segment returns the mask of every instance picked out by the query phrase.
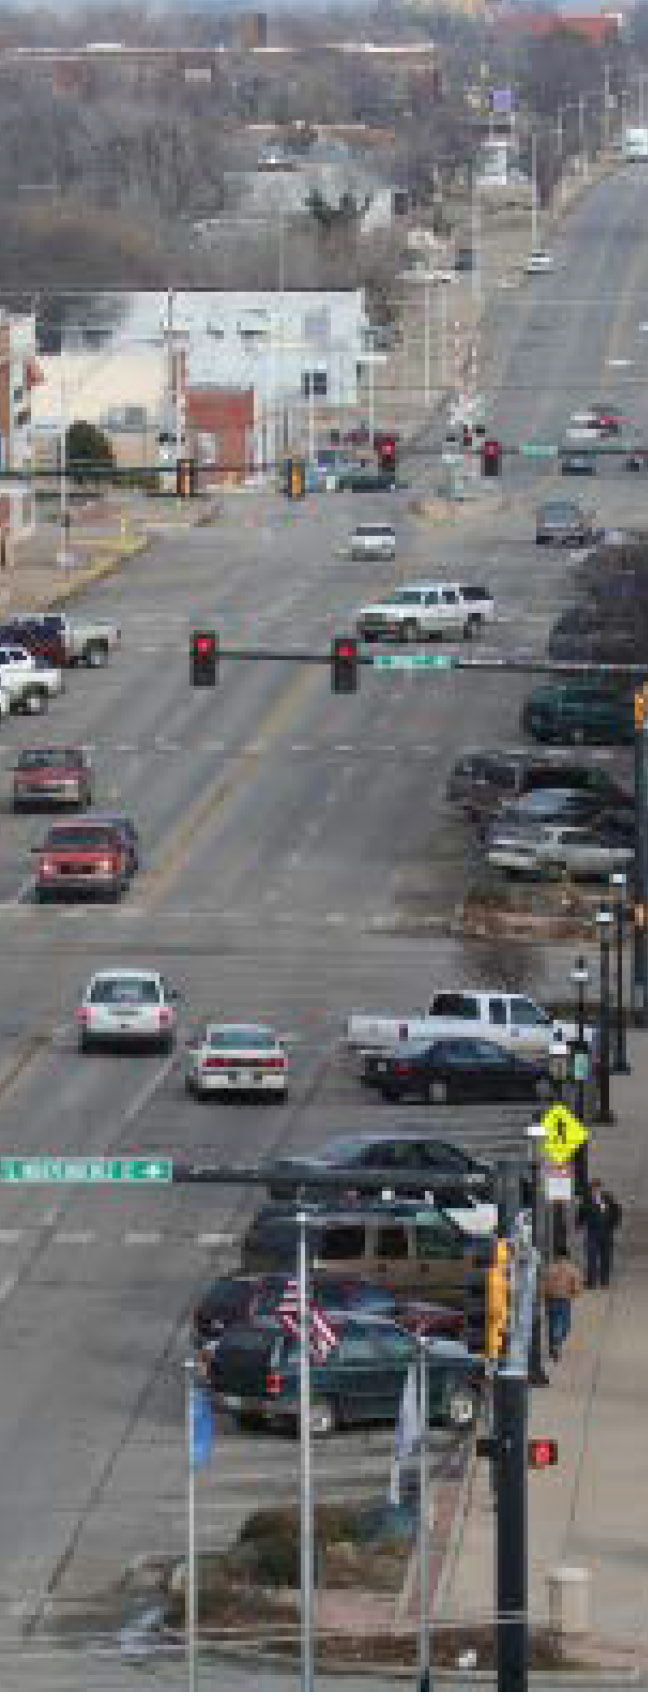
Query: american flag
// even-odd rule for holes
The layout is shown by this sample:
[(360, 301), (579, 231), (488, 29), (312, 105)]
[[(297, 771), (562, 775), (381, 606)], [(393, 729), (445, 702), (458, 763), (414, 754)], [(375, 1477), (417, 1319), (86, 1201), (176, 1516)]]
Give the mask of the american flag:
[[(310, 1348), (312, 1357), (323, 1364), (331, 1350), (338, 1343), (339, 1333), (319, 1305), (311, 1300), (309, 1304), (310, 1332)], [(286, 1284), (277, 1309), (278, 1316), (286, 1332), (297, 1339), (300, 1335), (300, 1302), (298, 1281), (290, 1278)]]

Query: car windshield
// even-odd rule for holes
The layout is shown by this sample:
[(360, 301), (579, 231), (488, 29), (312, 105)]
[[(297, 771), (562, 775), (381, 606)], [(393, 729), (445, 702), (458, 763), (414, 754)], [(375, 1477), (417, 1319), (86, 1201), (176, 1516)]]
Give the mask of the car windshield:
[(391, 601), (396, 604), (405, 604), (409, 605), (420, 604), (422, 597), (421, 591), (410, 589), (395, 590), (390, 597)]
[(80, 766), (83, 762), (83, 757), (79, 750), (62, 748), (58, 749), (48, 749), (24, 750), (19, 756), (18, 764), (21, 769), (31, 769), (44, 766)]
[(144, 1006), (157, 1005), (161, 997), (160, 984), (153, 977), (115, 976), (98, 979), (91, 986), (90, 1003), (116, 1006), (133, 1003)]
[(209, 1026), (206, 1033), (206, 1040), (210, 1046), (219, 1049), (234, 1050), (251, 1048), (256, 1051), (273, 1049), (276, 1045), (276, 1039), (271, 1031), (248, 1027), (225, 1027)]
[(77, 826), (58, 827), (50, 831), (47, 838), (47, 845), (48, 849), (73, 848), (93, 848), (98, 849), (106, 845), (113, 846), (116, 832), (106, 827), (95, 827), (81, 825)]
[(550, 503), (543, 508), (540, 515), (543, 520), (552, 522), (563, 523), (570, 523), (579, 519), (580, 514), (577, 508), (568, 504), (556, 503)]

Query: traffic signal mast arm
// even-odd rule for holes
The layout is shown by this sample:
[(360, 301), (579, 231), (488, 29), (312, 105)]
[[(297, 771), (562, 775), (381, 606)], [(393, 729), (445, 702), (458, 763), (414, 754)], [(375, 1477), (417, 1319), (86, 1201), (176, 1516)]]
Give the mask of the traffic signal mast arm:
[[(431, 670), (441, 658), (446, 669), (485, 673), (502, 672), (563, 677), (603, 678), (608, 677), (642, 685), (648, 680), (648, 662), (599, 664), (591, 662), (561, 661), (512, 655), (460, 656), (446, 651), (441, 656), (432, 652), (423, 654)], [(193, 662), (194, 645), (199, 638), (215, 645), (216, 658), (247, 662), (283, 662), (327, 666), (333, 678), (337, 645), (341, 643), (347, 651), (343, 656), (346, 662), (352, 661), (356, 668), (365, 667), (384, 670), (385, 654), (367, 653), (356, 636), (334, 636), (329, 652), (320, 652), (310, 648), (280, 648), (227, 645), (221, 642), (217, 632), (191, 632), (190, 653)], [(393, 657), (400, 661), (408, 657), (398, 654)], [(355, 647), (355, 659), (351, 653)], [(409, 656), (418, 658), (418, 653)]]

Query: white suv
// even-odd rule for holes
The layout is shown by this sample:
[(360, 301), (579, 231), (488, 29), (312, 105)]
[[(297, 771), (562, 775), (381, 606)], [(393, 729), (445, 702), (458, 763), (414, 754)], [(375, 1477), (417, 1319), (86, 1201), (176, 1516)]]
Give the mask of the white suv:
[(362, 523), (357, 526), (352, 535), (350, 544), (351, 558), (356, 559), (394, 559), (396, 552), (396, 536), (392, 526), (379, 523)]
[(444, 583), (428, 583), (397, 588), (383, 601), (362, 607), (356, 617), (356, 630), (364, 640), (383, 640), (391, 638), (411, 642), (449, 635), (471, 638), (495, 618), (495, 607), (489, 591), (482, 587)]

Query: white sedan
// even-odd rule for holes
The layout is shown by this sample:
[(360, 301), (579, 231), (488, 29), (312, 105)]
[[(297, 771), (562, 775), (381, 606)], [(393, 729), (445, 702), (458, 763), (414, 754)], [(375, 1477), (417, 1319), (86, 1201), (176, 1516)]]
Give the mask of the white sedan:
[(257, 1024), (239, 1025), (207, 1022), (188, 1045), (185, 1082), (188, 1091), (195, 1095), (232, 1092), (247, 1093), (284, 1099), (287, 1092), (287, 1056), (278, 1038), (269, 1027)]
[(549, 252), (539, 249), (532, 251), (527, 260), (525, 267), (527, 274), (540, 274), (552, 271), (554, 267), (554, 261), (553, 257)]
[(170, 988), (161, 974), (154, 970), (118, 966), (94, 973), (85, 991), (76, 1015), (80, 1049), (84, 1051), (100, 1046), (154, 1046), (166, 1052), (171, 1050), (175, 1041), (177, 992)]

